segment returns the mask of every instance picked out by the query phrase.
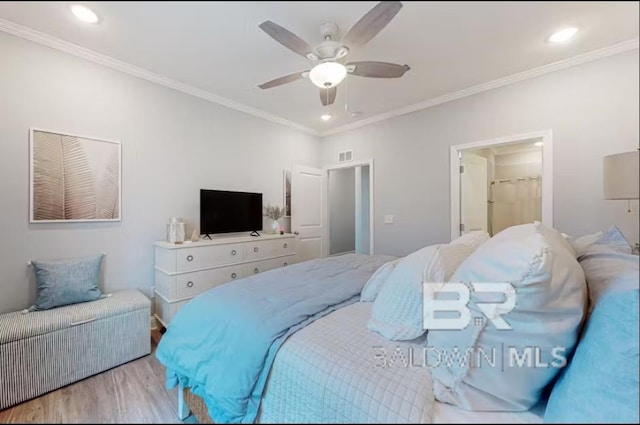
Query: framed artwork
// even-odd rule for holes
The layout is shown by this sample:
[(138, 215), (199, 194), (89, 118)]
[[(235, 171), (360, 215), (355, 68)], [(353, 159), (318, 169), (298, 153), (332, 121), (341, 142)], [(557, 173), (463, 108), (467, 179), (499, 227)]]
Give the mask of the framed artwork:
[(283, 188), (284, 198), (283, 203), (285, 212), (284, 217), (291, 217), (291, 170), (283, 170)]
[(121, 221), (121, 143), (117, 142), (38, 129), (30, 129), (30, 223), (66, 222)]

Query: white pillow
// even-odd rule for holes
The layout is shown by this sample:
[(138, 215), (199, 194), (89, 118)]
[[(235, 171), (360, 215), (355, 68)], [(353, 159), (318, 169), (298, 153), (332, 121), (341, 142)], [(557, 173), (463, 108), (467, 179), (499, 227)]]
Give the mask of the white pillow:
[[(428, 363), (431, 367), (436, 397), (439, 401), (454, 404), (467, 410), (504, 411), (524, 411), (532, 407), (538, 400), (543, 389), (557, 373), (563, 364), (550, 353), (554, 347), (562, 347), (554, 354), (569, 356), (575, 345), (585, 309), (587, 296), (584, 275), (582, 269), (558, 232), (536, 223), (511, 227), (501, 232), (482, 245), (459, 266), (450, 282), (462, 282), (469, 290), (470, 301), (467, 305), (471, 315), (470, 323), (461, 330), (428, 330), (427, 345)], [(500, 297), (473, 290), (470, 283), (511, 283), (515, 289), (516, 298), (514, 310), (500, 316), (513, 328), (509, 330), (498, 330), (478, 306), (485, 308), (493, 301), (488, 313), (495, 320), (500, 313)], [(472, 350), (470, 362), (461, 361), (467, 349)], [(528, 353), (520, 368), (514, 353), (521, 359)], [(438, 299), (452, 294), (442, 291), (437, 294)], [(463, 354), (457, 358), (452, 357), (456, 351)], [(537, 349), (542, 356), (535, 360)], [(535, 367), (539, 365), (549, 363), (549, 367)], [(480, 355), (493, 359), (493, 364)]]
[(629, 291), (638, 288), (638, 256), (632, 253), (632, 248), (619, 230), (615, 226), (603, 232), (598, 233), (599, 237), (595, 240), (589, 239), (589, 243), (581, 246), (581, 255), (578, 260), (585, 273), (590, 301), (590, 310), (595, 306), (603, 295), (612, 291)]
[(568, 239), (575, 251), (578, 257), (585, 255), (590, 248), (595, 245), (607, 246), (608, 248), (613, 249), (626, 254), (631, 254), (632, 249), (629, 243), (615, 225), (604, 231), (600, 231), (596, 233), (587, 235), (581, 237)]
[(460, 236), (452, 241), (449, 245), (456, 245), (460, 244), (473, 246), (477, 248), (481, 244), (487, 241), (490, 237), (488, 233), (483, 231), (471, 231)]
[[(422, 282), (446, 282), (454, 272), (460, 263), (476, 249), (478, 245), (488, 239), (488, 234), (481, 232), (472, 232), (447, 245), (435, 245), (424, 248), (402, 259), (387, 278), (374, 303), (372, 310), (372, 315), (367, 325), (368, 329), (377, 332), (386, 338), (392, 340), (411, 340), (420, 336), (425, 332), (422, 319), (423, 295)], [(424, 295), (431, 297), (437, 289), (431, 286), (432, 292)]]
[(387, 278), (396, 266), (400, 260), (391, 261), (384, 264), (377, 269), (365, 285), (361, 293), (360, 302), (373, 302), (376, 298)]

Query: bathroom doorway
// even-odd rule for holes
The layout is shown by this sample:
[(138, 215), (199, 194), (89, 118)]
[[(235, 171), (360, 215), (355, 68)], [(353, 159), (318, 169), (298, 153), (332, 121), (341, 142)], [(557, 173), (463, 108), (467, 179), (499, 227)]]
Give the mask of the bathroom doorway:
[[(544, 180), (550, 179), (551, 137), (550, 132), (533, 133), (524, 138), (502, 139), (494, 143), (485, 142), (452, 148), (452, 154), (456, 156), (451, 166), (456, 168), (452, 171), (452, 225), (457, 220), (456, 229), (452, 228), (452, 238), (468, 232), (480, 230), (488, 232), (492, 236), (511, 226), (538, 221), (551, 225), (551, 183)], [(456, 178), (453, 177), (453, 171), (456, 171)]]

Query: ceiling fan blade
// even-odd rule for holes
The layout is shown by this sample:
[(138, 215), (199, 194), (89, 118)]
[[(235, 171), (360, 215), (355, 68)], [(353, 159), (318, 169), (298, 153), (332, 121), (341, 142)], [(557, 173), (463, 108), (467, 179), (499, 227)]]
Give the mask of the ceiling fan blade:
[(347, 64), (347, 67), (353, 66), (355, 67), (350, 74), (362, 77), (379, 78), (398, 78), (403, 76), (411, 68), (407, 65), (401, 65), (392, 63), (371, 61), (364, 61), (360, 62), (352, 62)]
[(333, 104), (335, 100), (337, 93), (337, 86), (327, 89), (320, 89), (320, 96), (323, 106), (327, 106)]
[(342, 41), (348, 47), (364, 45), (372, 39), (387, 26), (389, 22), (393, 19), (403, 6), (401, 2), (397, 1), (382, 1), (361, 18), (348, 32)]
[(288, 75), (277, 78), (257, 86), (262, 89), (267, 89), (285, 84), (296, 81), (303, 78), (303, 73), (308, 72), (308, 70), (306, 71), (298, 72)]
[(317, 60), (318, 57), (313, 48), (305, 41), (288, 30), (271, 21), (266, 21), (258, 26), (266, 33), (279, 43), (302, 56), (312, 60)]

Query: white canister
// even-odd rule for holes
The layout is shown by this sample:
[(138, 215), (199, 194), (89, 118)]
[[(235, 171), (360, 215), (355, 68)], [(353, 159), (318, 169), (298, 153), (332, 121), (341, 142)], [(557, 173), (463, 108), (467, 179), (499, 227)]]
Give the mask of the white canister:
[(167, 225), (167, 242), (172, 243), (180, 243), (184, 242), (186, 234), (185, 224), (181, 218), (172, 217)]

